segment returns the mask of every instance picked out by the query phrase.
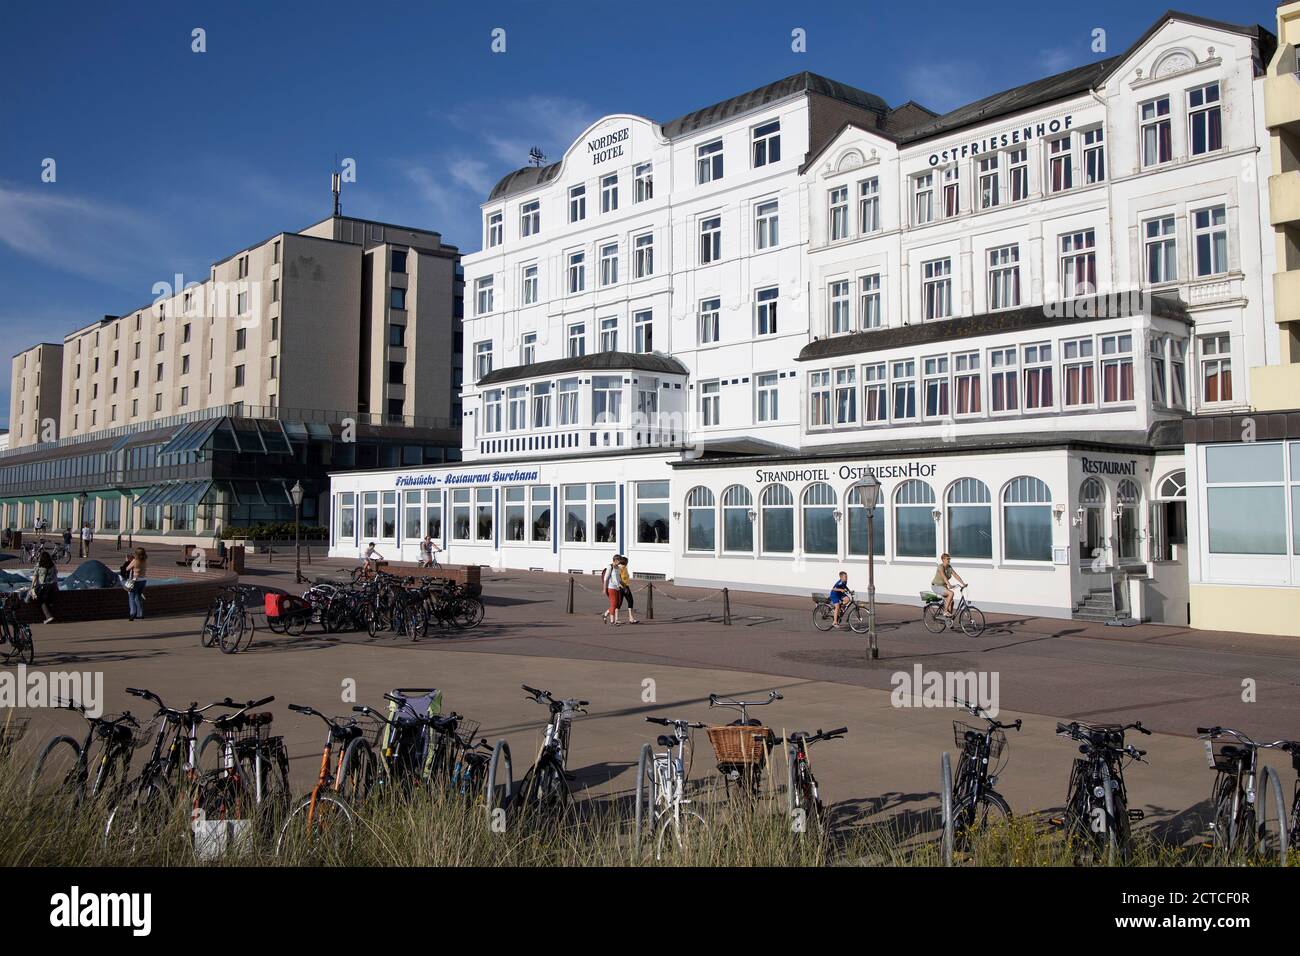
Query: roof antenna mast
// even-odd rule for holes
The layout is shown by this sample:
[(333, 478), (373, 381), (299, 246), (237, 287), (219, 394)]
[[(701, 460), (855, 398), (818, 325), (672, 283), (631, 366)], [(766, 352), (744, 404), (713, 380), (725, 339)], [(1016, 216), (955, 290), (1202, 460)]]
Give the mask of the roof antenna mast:
[(536, 167), (542, 167), (546, 162), (546, 157), (538, 146), (533, 146), (529, 151), (529, 161), (531, 166)]
[[(333, 216), (338, 218), (341, 214), (341, 205), (340, 201), (341, 185), (341, 174), (335, 170), (331, 177), (331, 189), (333, 197)], [(337, 154), (335, 156), (335, 166), (338, 167)]]

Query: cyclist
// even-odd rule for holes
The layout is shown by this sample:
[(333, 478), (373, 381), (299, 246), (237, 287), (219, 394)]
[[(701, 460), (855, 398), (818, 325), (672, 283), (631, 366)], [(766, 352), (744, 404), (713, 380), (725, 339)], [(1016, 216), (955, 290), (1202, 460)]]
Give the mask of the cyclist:
[(950, 582), (954, 580), (960, 587), (965, 587), (966, 583), (952, 566), (949, 553), (942, 553), (932, 584), (932, 585), (944, 600), (944, 614), (948, 617), (952, 616), (955, 591)]
[(373, 575), (377, 569), (376, 561), (384, 560), (383, 555), (377, 550), (375, 542), (371, 541), (363, 554), (363, 567), (365, 575), (368, 577)]
[(834, 625), (839, 628), (841, 613), (849, 593), (848, 582), (848, 575), (846, 571), (841, 571), (830, 591), (828, 597), (828, 602), (834, 609)]

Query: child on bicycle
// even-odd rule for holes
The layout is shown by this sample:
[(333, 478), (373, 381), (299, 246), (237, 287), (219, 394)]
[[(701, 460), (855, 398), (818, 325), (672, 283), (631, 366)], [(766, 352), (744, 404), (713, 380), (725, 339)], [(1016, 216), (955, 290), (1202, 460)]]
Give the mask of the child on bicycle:
[(839, 627), (841, 614), (849, 594), (848, 581), (848, 575), (846, 571), (841, 571), (828, 596), (828, 601), (834, 610), (834, 626)]

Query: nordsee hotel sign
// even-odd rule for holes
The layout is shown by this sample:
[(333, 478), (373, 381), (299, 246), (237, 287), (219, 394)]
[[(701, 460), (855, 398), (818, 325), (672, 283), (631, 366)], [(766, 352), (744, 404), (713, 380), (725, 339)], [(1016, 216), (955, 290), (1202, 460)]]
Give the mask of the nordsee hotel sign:
[(630, 129), (626, 127), (618, 131), (597, 137), (587, 142), (588, 151), (591, 156), (593, 166), (611, 159), (622, 156), (624, 152), (624, 144), (630, 137)]
[(461, 485), (480, 485), (538, 481), (539, 471), (534, 468), (530, 469), (497, 470), (478, 472), (449, 473), (444, 475), (428, 474), (401, 475), (396, 477), (394, 485), (398, 488), (416, 488)]
[(950, 163), (969, 156), (977, 156), (1003, 148), (1071, 129), (1073, 124), (1073, 114), (1068, 114), (1063, 117), (1022, 127), (950, 148), (929, 156), (929, 165), (933, 167), (941, 163)]

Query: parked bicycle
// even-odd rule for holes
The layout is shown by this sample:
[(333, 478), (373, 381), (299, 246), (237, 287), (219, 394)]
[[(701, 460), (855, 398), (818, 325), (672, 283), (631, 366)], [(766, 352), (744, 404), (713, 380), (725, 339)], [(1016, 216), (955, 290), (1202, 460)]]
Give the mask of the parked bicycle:
[(126, 693), (153, 703), (156, 708), (153, 717), (158, 723), (150, 756), (135, 779), (124, 789), (121, 800), (116, 802), (106, 822), (105, 835), (124, 830), (141, 842), (161, 829), (182, 791), (188, 795), (190, 805), (200, 774), (200, 752), (197, 742), (205, 711), (222, 705), (215, 703), (200, 707), (195, 700), (182, 709), (168, 707), (159, 695), (149, 690), (127, 687)]
[(535, 761), (522, 778), (516, 793), (510, 778), (508, 748), (503, 750), (504, 741), (499, 741), (489, 765), (486, 787), (488, 813), (491, 818), (497, 809), (502, 809), (513, 818), (556, 824), (564, 821), (573, 802), (569, 784), (571, 777), (567, 769), (572, 719), (577, 715), (585, 714), (589, 701), (573, 698), (557, 698), (549, 691), (521, 685), (530, 700), (548, 707), (549, 717)]
[(274, 717), (270, 712), (250, 712), (274, 701), (274, 695), (240, 704), (228, 698), (216, 706), (235, 709), (211, 720), (214, 730), (200, 748), (200, 763), (210, 748), (215, 748), (216, 768), (201, 774), (193, 806), (209, 822), (255, 820), (265, 836), (270, 837), (287, 811), (290, 800), (288, 774), (289, 757), (282, 737), (267, 734)]
[(18, 619), (21, 602), (18, 592), (11, 592), (4, 596), (0, 609), (0, 646), (3, 650), (5, 664), (32, 664), (34, 660), (34, 643), (32, 630), (29, 624)]
[(442, 719), (436, 712), (440, 705), (441, 695), (435, 688), (400, 688), (383, 696), (390, 706), (387, 714), (364, 705), (353, 706), (353, 710), (373, 723), (376, 729), (372, 740), (364, 735), (350, 742), (344, 757), (343, 765), (355, 780), (354, 787), (356, 799), (368, 798), (373, 792), (407, 791), (416, 786), (427, 786), (432, 782), (435, 761), (446, 762), (453, 745), (449, 742), (461, 718), (454, 714)]
[(835, 618), (836, 605), (821, 597), (815, 605), (812, 618), (814, 626), (817, 630), (825, 632), (837, 626), (842, 627), (847, 626), (855, 633), (867, 633), (870, 626), (871, 610), (867, 603), (858, 599), (854, 591), (846, 590), (839, 606), (840, 611), (838, 625)]
[(72, 555), (71, 547), (61, 542), (52, 542), (46, 539), (41, 539), (36, 542), (29, 543), (24, 545), (24, 560), (33, 565), (37, 563), (42, 552), (48, 552), (56, 564), (67, 564), (71, 561)]
[(969, 637), (978, 637), (984, 632), (986, 625), (983, 612), (968, 601), (966, 594), (967, 587), (957, 586), (959, 592), (954, 602), (952, 615), (948, 614), (944, 611), (944, 599), (932, 591), (924, 591), (920, 592), (923, 603), (923, 621), (927, 630), (935, 634), (941, 633), (950, 627), (960, 630)]
[(346, 756), (350, 744), (364, 737), (365, 731), (355, 717), (332, 718), (309, 706), (290, 704), (289, 710), (308, 716), (319, 717), (326, 725), (327, 729), (316, 783), (311, 792), (299, 800), (287, 815), (277, 838), (275, 851), (277, 855), (309, 848), (319, 852), (336, 853), (350, 845), (356, 820), (352, 802), (357, 795), (356, 776), (348, 771)]
[(30, 775), (29, 794), (35, 798), (69, 797), (75, 805), (102, 799), (114, 803), (127, 783), (133, 751), (148, 739), (141, 737), (139, 722), (129, 711), (113, 716), (94, 717), (88, 714), (85, 707), (74, 700), (60, 700), (58, 707), (78, 713), (88, 724), (82, 741), (68, 735), (58, 735), (49, 740), (42, 749)]
[(1260, 766), (1259, 751), (1273, 748), (1290, 753), (1298, 773), (1300, 769), (1300, 744), (1290, 741), (1256, 742), (1238, 730), (1217, 726), (1211, 728), (1197, 727), (1198, 738), (1204, 741), (1210, 765), (1216, 774), (1211, 796), (1213, 819), (1209, 824), (1213, 834), (1211, 846), (1224, 861), (1243, 860), (1280, 861), (1283, 866), (1294, 844), (1296, 823), (1300, 821), (1300, 783), (1298, 779), (1290, 810), (1284, 801), (1280, 777), (1273, 768)]
[(1007, 730), (1021, 731), (1022, 720), (1004, 724), (994, 719), (979, 705), (955, 699), (955, 706), (984, 721), (984, 727), (973, 726), (962, 721), (953, 721), (954, 738), (960, 754), (951, 792), (945, 801), (945, 839), (949, 839), (954, 850), (961, 852), (970, 848), (972, 835), (992, 825), (1008, 821), (1013, 815), (1008, 802), (995, 788), (999, 778), (1006, 765)]
[(823, 831), (826, 816), (825, 809), (820, 797), (819, 785), (812, 771), (808, 750), (813, 743), (841, 739), (847, 734), (847, 726), (825, 732), (819, 728), (815, 734), (799, 731), (787, 735), (783, 741), (787, 746), (787, 804), (795, 834), (808, 832), (819, 833)]
[(772, 731), (757, 720), (749, 717), (748, 708), (768, 705), (784, 697), (777, 691), (771, 690), (766, 700), (748, 701), (727, 699), (715, 694), (709, 694), (709, 706), (738, 710), (740, 717), (728, 725), (709, 727), (706, 732), (714, 751), (718, 771), (722, 774), (728, 795), (735, 789), (736, 793), (755, 797), (760, 791), (763, 772), (767, 764), (769, 754), (776, 741)]
[(1082, 861), (1093, 862), (1104, 860), (1109, 864), (1126, 862), (1132, 850), (1131, 823), (1143, 819), (1143, 810), (1129, 808), (1124, 772), (1126, 765), (1143, 760), (1146, 752), (1125, 742), (1125, 733), (1131, 729), (1150, 736), (1141, 723), (1092, 725), (1079, 722), (1057, 724), (1057, 735), (1078, 742), (1080, 755), (1073, 762), (1064, 815), (1053, 822), (1063, 826), (1068, 839)]
[(700, 814), (689, 808), (692, 802), (685, 794), (693, 750), (690, 730), (705, 728), (703, 723), (656, 717), (645, 717), (646, 722), (672, 728), (672, 735), (659, 735), (656, 742), (663, 752), (655, 752), (647, 742), (640, 751), (636, 781), (634, 816), (634, 848), (639, 850), (643, 842), (653, 833), (656, 859), (660, 859), (667, 848), (683, 849), (699, 840), (708, 830), (707, 824)]
[(256, 625), (248, 608), (248, 598), (256, 590), (247, 586), (235, 585), (221, 591), (210, 607), (200, 634), (201, 645), (207, 648), (217, 644), (224, 653), (232, 654), (251, 645)]

